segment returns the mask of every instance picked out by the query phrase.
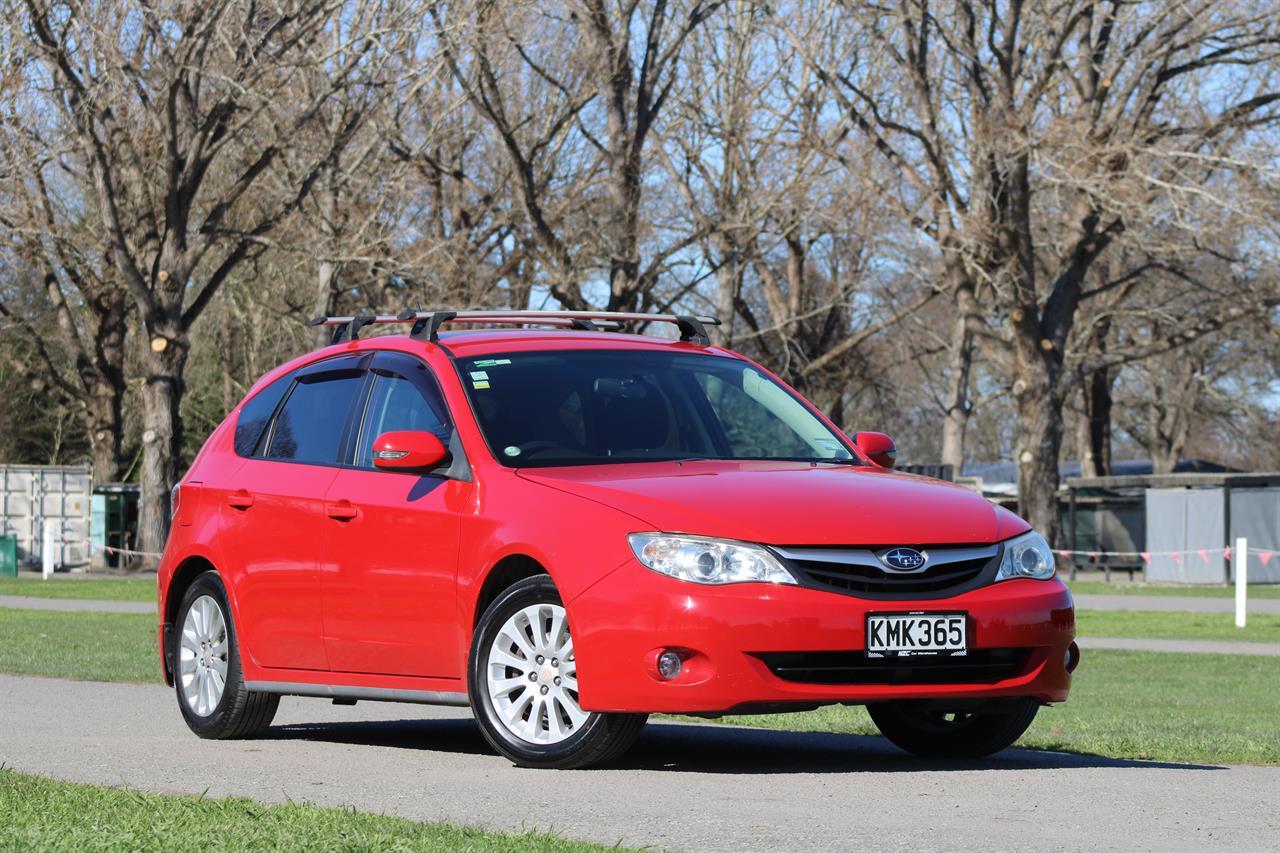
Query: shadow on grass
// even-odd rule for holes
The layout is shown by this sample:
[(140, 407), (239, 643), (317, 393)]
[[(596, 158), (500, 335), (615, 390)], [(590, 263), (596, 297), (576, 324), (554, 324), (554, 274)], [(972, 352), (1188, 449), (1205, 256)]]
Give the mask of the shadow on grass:
[[(1085, 768), (1132, 768), (1178, 770), (1225, 769), (1217, 765), (1119, 759), (1096, 755), (1013, 748), (986, 759), (934, 760), (916, 758), (899, 750), (882, 737), (745, 728), (704, 724), (650, 722), (638, 743), (625, 755), (605, 769), (718, 774), (742, 774), (843, 773), (997, 770), (1051, 770)], [(467, 719), (296, 724), (274, 727), (263, 735), (263, 739), (300, 740), (479, 755), (494, 754), (473, 720)]]

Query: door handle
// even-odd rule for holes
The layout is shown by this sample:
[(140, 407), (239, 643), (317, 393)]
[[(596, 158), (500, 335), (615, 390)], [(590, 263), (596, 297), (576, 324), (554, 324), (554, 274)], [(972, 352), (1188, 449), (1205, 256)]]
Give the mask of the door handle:
[(358, 508), (345, 499), (337, 501), (325, 503), (326, 514), (331, 518), (341, 521), (347, 521), (355, 519), (358, 515)]
[(242, 488), (234, 492), (228, 494), (227, 499), (227, 504), (233, 508), (243, 510), (250, 508), (254, 502), (254, 496)]

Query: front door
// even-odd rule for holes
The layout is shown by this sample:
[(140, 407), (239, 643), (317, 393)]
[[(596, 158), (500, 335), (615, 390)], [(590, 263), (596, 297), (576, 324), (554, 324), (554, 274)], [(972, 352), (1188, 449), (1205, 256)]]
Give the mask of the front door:
[(321, 569), (324, 579), (324, 617), (328, 658), (333, 671), (443, 677), (462, 676), (459, 654), (461, 636), (455, 591), (461, 511), (473, 484), (438, 472), (412, 473), (375, 470), (371, 445), (381, 433), (396, 430), (420, 430), (434, 433), (449, 448), (454, 429), (434, 377), (424, 363), (404, 353), (378, 353), (372, 364), (368, 402), (355, 434), (354, 466), (340, 471), (326, 494), (327, 520)]

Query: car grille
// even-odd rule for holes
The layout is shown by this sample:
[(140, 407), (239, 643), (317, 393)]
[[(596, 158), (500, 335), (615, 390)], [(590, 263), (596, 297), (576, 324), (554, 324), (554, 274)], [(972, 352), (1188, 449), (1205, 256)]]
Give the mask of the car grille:
[(921, 547), (927, 559), (922, 568), (911, 571), (897, 571), (886, 568), (877, 555), (892, 548), (773, 547), (774, 553), (781, 557), (801, 585), (872, 599), (930, 599), (948, 597), (992, 582), (998, 569), (1001, 545), (981, 546)]
[(966, 655), (953, 657), (921, 656), (882, 658), (870, 658), (863, 652), (803, 652), (763, 653), (757, 655), (775, 676), (787, 681), (831, 685), (918, 685), (971, 683), (990, 684), (1024, 674), (1032, 650), (1028, 648), (1004, 648), (1000, 649), (972, 649)]

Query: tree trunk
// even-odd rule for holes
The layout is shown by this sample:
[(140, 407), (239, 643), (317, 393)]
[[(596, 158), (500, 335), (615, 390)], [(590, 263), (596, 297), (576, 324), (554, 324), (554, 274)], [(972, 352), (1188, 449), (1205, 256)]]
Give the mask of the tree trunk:
[(1151, 448), (1153, 474), (1169, 474), (1174, 473), (1181, 451), (1169, 441), (1158, 441), (1156, 445)]
[(59, 278), (50, 272), (45, 281), (47, 292), (54, 307), (63, 344), (71, 354), (80, 387), (78, 417), (90, 440), (94, 480), (101, 482), (114, 482), (120, 479), (127, 464), (124, 437), (123, 402), (128, 389), (125, 374), (125, 343), (128, 330), (129, 298), (125, 291), (80, 273), (71, 277), (88, 310), (86, 321), (78, 322), (64, 295)]
[(1084, 473), (1083, 476), (1109, 476), (1111, 469), (1111, 449), (1112, 389), (1113, 378), (1110, 370), (1105, 369), (1092, 372), (1087, 379), (1083, 390), (1087, 443), (1082, 449), (1082, 455), (1089, 457), (1091, 473)]
[(737, 299), (741, 285), (741, 266), (736, 248), (726, 239), (714, 240), (721, 262), (716, 271), (717, 288), (716, 293), (716, 315), (722, 324), (710, 330), (714, 343), (727, 347), (732, 345), (732, 331)]
[(1076, 449), (1080, 462), (1080, 477), (1099, 477), (1097, 464), (1092, 441), (1087, 388), (1082, 388), (1078, 396), (1079, 400), (1078, 411), (1075, 423), (1076, 431), (1075, 439)]
[[(326, 172), (326, 186), (316, 196), (319, 213), (319, 228), (325, 255), (318, 260), (313, 317), (329, 316), (334, 309), (335, 287), (338, 271), (337, 263), (331, 258), (337, 249), (336, 228), (338, 192), (331, 172)], [(314, 345), (319, 348), (328, 344), (334, 327), (326, 326), (316, 326), (313, 332)]]
[(124, 476), (128, 463), (128, 452), (125, 446), (124, 399), (128, 390), (125, 372), (125, 344), (128, 326), (128, 299), (124, 291), (108, 290), (93, 296), (91, 303), (96, 329), (91, 356), (79, 372), (88, 391), (85, 413), (91, 444), (95, 480), (101, 482), (117, 482)]
[(972, 333), (968, 330), (965, 317), (960, 315), (953, 326), (952, 343), (948, 361), (948, 383), (941, 455), (941, 464), (953, 466), (955, 475), (961, 475), (965, 456), (965, 442), (971, 411), (969, 395), (973, 350)]
[(1169, 408), (1154, 407), (1148, 433), (1149, 437), (1148, 448), (1151, 457), (1153, 473), (1160, 474), (1174, 473), (1186, 444), (1189, 420), (1176, 405)]
[(86, 402), (86, 415), (91, 443), (94, 482), (118, 482), (122, 476), (127, 463), (123, 438), (124, 427), (123, 418), (123, 388), (116, 394), (104, 388), (102, 393), (94, 392)]
[(1063, 435), (1062, 404), (1050, 393), (1025, 393), (1017, 397), (1019, 472), (1019, 506), (1021, 515), (1052, 544), (1058, 543), (1060, 531), (1060, 515), (1057, 494), (1059, 482), (1058, 462)]
[(1059, 483), (1059, 460), (1064, 432), (1064, 386), (1061, 381), (1061, 359), (1057, 348), (1049, 341), (1041, 337), (1040, 322), (1031, 309), (1016, 309), (1012, 318), (1015, 324), (1013, 391), (1017, 421), (1016, 447), (1018, 468), (1019, 513), (1054, 546), (1059, 541), (1060, 517), (1057, 495)]
[(151, 345), (145, 353), (144, 359), (147, 375), (143, 390), (143, 454), (141, 470), (141, 494), (139, 510), (139, 533), (140, 551), (160, 553), (166, 544), (170, 519), (170, 489), (179, 479), (182, 442), (182, 421), (180, 415), (180, 404), (185, 391), (184, 372), (190, 343), (185, 332), (175, 330), (162, 335), (152, 331)]

